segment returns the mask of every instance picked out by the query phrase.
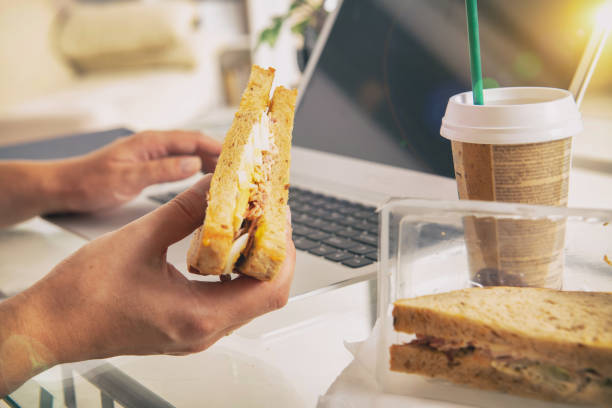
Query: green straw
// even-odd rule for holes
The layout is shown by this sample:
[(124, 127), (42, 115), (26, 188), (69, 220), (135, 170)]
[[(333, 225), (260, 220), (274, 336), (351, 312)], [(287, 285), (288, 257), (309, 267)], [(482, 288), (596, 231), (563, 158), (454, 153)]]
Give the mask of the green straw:
[(473, 101), (474, 105), (484, 105), (482, 72), (480, 50), (478, 18), (477, 0), (466, 0), (466, 5), (469, 45), (470, 60), (472, 88), (473, 94)]

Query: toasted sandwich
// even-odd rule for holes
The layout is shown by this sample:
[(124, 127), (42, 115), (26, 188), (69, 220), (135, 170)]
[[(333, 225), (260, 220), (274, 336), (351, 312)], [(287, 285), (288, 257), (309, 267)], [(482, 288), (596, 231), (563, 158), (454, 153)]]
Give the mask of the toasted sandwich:
[(568, 292), (534, 288), (503, 287), (473, 288), (397, 301), (393, 307), (394, 330), (417, 335), (414, 340), (406, 344), (392, 345), (390, 349), (391, 370), (445, 379), (457, 383), (547, 400), (598, 404), (612, 407), (612, 293), (590, 292)]
[(190, 272), (206, 275), (228, 275), (233, 272), (245, 274), (261, 280), (273, 279), (284, 260), (286, 241), (286, 221), (289, 179), (290, 153), (295, 104), (297, 92), (280, 86), (275, 89), (271, 100), (270, 93), (274, 76), (274, 68), (265, 69), (253, 66), (247, 86), (242, 96), (239, 108), (224, 141), (221, 153), (211, 182), (205, 219), (202, 227), (195, 232), (186, 258)]

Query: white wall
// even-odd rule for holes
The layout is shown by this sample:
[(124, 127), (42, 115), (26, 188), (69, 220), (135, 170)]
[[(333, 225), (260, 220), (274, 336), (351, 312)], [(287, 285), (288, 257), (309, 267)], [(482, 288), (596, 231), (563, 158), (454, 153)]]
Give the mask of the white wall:
[[(290, 24), (285, 24), (274, 48), (270, 48), (267, 44), (261, 45), (253, 54), (253, 62), (261, 66), (266, 67), (270, 66), (276, 68), (276, 74), (274, 86), (281, 85), (292, 87), (297, 87), (300, 76), (296, 55), (296, 39), (290, 31)], [(270, 25), (272, 17), (286, 13), (289, 7), (290, 0), (248, 0), (248, 14), (252, 45), (255, 46), (260, 32)]]

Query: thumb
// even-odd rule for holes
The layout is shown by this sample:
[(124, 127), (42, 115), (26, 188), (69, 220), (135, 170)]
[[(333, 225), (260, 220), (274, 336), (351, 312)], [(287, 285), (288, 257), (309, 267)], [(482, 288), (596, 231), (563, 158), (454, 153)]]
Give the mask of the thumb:
[(197, 228), (202, 225), (206, 210), (207, 204), (207, 193), (209, 189), (212, 175), (206, 175), (190, 188), (159, 208), (143, 217), (139, 221), (141, 227), (145, 228), (149, 242), (158, 249), (164, 250), (172, 244), (182, 239), (191, 233)]
[(202, 165), (201, 159), (196, 156), (181, 156), (177, 157), (168, 157), (160, 159), (140, 162), (138, 171), (140, 175), (139, 179), (143, 181), (144, 187), (153, 184), (182, 180), (194, 174), (201, 169)]

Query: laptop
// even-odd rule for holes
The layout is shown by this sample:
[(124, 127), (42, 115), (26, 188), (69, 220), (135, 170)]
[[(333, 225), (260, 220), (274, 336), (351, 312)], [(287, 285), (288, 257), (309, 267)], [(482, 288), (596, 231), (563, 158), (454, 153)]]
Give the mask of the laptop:
[[(372, 278), (376, 275), (378, 231), (377, 205), (392, 196), (457, 199), (450, 144), (438, 134), (448, 97), (470, 89), (470, 80), (464, 0), (362, 0), (340, 2), (336, 10), (327, 20), (303, 76), (296, 112), (293, 140), (290, 199), (297, 256), (295, 275), (291, 293), (291, 299)], [(486, 86), (537, 86), (568, 87), (590, 32), (588, 21), (578, 18), (575, 11), (583, 1), (481, 0), (479, 4), (482, 51)], [(182, 182), (153, 186), (127, 205), (106, 213), (49, 218), (55, 223), (87, 239), (93, 239), (153, 210), (193, 183), (195, 177)], [(130, 133), (127, 128), (109, 131), (18, 146), (7, 155), (5, 148), (0, 153), (0, 157), (32, 157), (32, 152), (45, 152), (42, 158), (63, 157), (89, 150)], [(191, 279), (211, 279), (186, 273), (185, 257), (190, 236), (169, 248), (167, 259)]]

